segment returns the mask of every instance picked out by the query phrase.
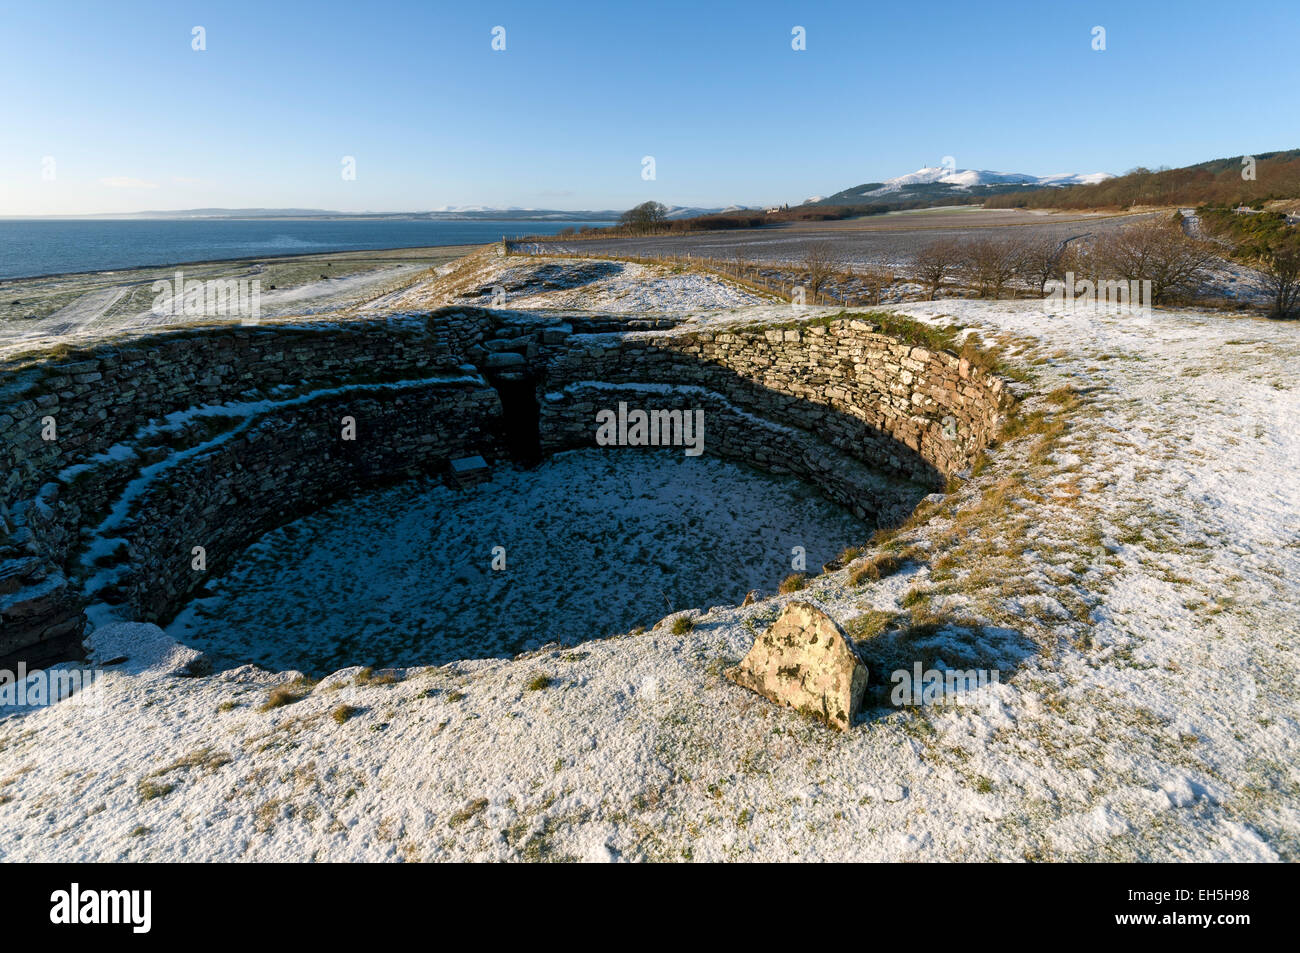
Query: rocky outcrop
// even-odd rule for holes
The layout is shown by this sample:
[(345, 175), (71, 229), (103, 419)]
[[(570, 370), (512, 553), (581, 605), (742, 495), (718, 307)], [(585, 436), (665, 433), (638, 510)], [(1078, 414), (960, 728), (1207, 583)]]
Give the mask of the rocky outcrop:
[(858, 711), (868, 680), (868, 669), (839, 625), (824, 612), (807, 602), (795, 601), (788, 604), (774, 623), (759, 637), (739, 665), (723, 672), (732, 681), (773, 701), (793, 708), (842, 731), (850, 728)]

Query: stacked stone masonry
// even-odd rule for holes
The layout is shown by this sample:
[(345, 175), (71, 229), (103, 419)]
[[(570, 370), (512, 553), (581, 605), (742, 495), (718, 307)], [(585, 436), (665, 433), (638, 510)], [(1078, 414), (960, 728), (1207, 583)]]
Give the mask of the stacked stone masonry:
[[(579, 338), (547, 364), (542, 407), (542, 437), (545, 448), (588, 445), (594, 441), (593, 413), (625, 400), (630, 406), (663, 409), (703, 406), (706, 410), (706, 443), (722, 454), (811, 478), (830, 496), (868, 517), (872, 500), (851, 498), (858, 480), (851, 472), (853, 461), (934, 490), (942, 487), (947, 477), (965, 470), (992, 439), (1012, 401), (1003, 380), (950, 353), (906, 344), (880, 333), (866, 320), (843, 319), (793, 328), (730, 328), (726, 330)], [(680, 389), (677, 394), (650, 391), (644, 385), (668, 385)]]
[[(491, 325), (487, 311), (464, 309), (448, 314), (401, 316), (379, 321), (187, 329), (105, 342), (74, 351), (20, 355), (0, 364), (0, 648), (0, 658), (44, 662), (74, 650), (84, 626), (84, 593), (72, 578), (82, 547), (144, 467), (189, 453), (135, 499), (125, 535), (133, 571), (109, 597), (130, 600), (141, 618), (166, 619), (202, 581), (187, 557), (174, 566), (170, 558), (186, 540), (205, 547), (211, 572), (263, 531), (372, 482), (442, 467), (449, 458), (470, 452), (494, 455), (500, 406), (494, 390), (462, 363), (464, 353), (481, 342)], [(339, 421), (345, 414), (357, 418), (357, 441), (344, 442)], [(231, 415), (207, 413), (223, 406)]]
[[(81, 640), (86, 600), (125, 604), (135, 618), (164, 622), (260, 534), (362, 488), (422, 472), (443, 473), (453, 458), (478, 454), (493, 462), (505, 454), (503, 410), (493, 375), (526, 375), (538, 385), (538, 437), (544, 451), (594, 444), (596, 410), (616, 406), (706, 410), (705, 451), (802, 477), (865, 518), (885, 523), (900, 519), (921, 494), (967, 466), (992, 437), (1011, 402), (1003, 381), (947, 353), (906, 345), (855, 319), (781, 328), (745, 326), (710, 332), (696, 329), (608, 332), (609, 321), (535, 321), (512, 314), (465, 308), (375, 320), (184, 329), (11, 358), (0, 365), (0, 662), (68, 657)], [(194, 546), (206, 550), (206, 571), (191, 568)], [(343, 439), (343, 417), (355, 420), (355, 440)], [(900, 497), (897, 478), (912, 482)]]

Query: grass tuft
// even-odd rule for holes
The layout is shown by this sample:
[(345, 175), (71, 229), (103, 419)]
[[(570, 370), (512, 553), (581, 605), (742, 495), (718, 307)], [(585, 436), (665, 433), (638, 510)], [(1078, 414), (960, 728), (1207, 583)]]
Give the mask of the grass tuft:
[(860, 565), (853, 568), (850, 574), (850, 584), (856, 587), (885, 578), (899, 571), (904, 564), (904, 560), (897, 555), (887, 552), (879, 554)]
[(353, 683), (359, 686), (370, 685), (385, 685), (398, 683), (402, 680), (394, 670), (386, 670), (376, 673), (373, 668), (367, 666), (357, 673)]
[(803, 590), (807, 585), (807, 576), (802, 573), (793, 573), (785, 578), (780, 584), (778, 590), (780, 594), (787, 594)]
[(260, 707), (259, 711), (266, 711), (281, 707), (298, 702), (310, 694), (313, 683), (309, 680), (302, 678), (291, 683), (274, 688)]
[(156, 781), (146, 777), (140, 781), (137, 787), (138, 792), (142, 801), (146, 801), (165, 796), (175, 788), (173, 784)]
[(345, 704), (340, 704), (331, 712), (331, 716), (336, 723), (343, 724), (360, 713), (362, 709), (357, 707)]

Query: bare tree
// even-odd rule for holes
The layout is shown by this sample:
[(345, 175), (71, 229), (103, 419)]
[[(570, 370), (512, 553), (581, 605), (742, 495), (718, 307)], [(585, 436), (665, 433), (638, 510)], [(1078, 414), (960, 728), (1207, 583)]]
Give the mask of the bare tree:
[(1021, 267), (1021, 245), (1016, 239), (982, 238), (963, 244), (960, 271), (968, 284), (977, 288), (980, 297), (997, 299)]
[(1109, 280), (1150, 281), (1152, 303), (1162, 303), (1173, 297), (1194, 293), (1205, 278), (1210, 265), (1220, 257), (1215, 245), (1189, 237), (1174, 221), (1153, 219), (1124, 227), (1104, 234), (1093, 243), (1092, 256), (1096, 274)]
[(1058, 267), (1058, 277), (1063, 279), (1072, 274), (1077, 279), (1097, 279), (1099, 275), (1099, 266), (1093, 243), (1080, 240), (1071, 242), (1063, 249)]
[(891, 270), (869, 264), (858, 273), (859, 282), (865, 290), (869, 305), (880, 305), (885, 290), (895, 282), (895, 275)]
[(1271, 315), (1277, 317), (1286, 317), (1300, 312), (1300, 233), (1293, 225), (1284, 233), (1269, 237), (1265, 240), (1243, 250), (1245, 259), (1263, 275), (1265, 286), (1273, 300)]
[(1047, 285), (1054, 279), (1063, 278), (1064, 272), (1061, 267), (1066, 257), (1066, 243), (1046, 236), (1028, 239), (1023, 243), (1021, 257), (1021, 275), (1030, 286), (1036, 289), (1039, 296), (1045, 296)]
[(802, 265), (806, 276), (806, 287), (814, 302), (820, 290), (834, 273), (840, 270), (842, 264), (840, 256), (830, 241), (817, 241), (808, 245)]
[(911, 261), (911, 269), (915, 278), (926, 287), (928, 300), (934, 300), (945, 280), (954, 274), (962, 257), (961, 246), (950, 239), (941, 239), (925, 246), (913, 255)]
[(743, 278), (747, 269), (752, 267), (747, 251), (742, 247), (738, 246), (732, 251), (731, 266), (737, 277)]

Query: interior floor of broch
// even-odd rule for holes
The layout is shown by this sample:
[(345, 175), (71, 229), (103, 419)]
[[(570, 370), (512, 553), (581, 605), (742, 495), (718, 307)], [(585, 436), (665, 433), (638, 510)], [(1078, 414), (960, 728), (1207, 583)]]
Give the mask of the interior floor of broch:
[[(169, 330), (7, 356), (0, 424), (7, 459), (0, 566), (0, 655), (38, 665), (89, 639), (89, 665), (103, 668), (97, 707), (39, 706), (0, 721), (0, 854), (19, 859), (71, 854), (88, 858), (683, 858), (1291, 858), (1295, 857), (1295, 489), (1258, 476), (1296, 464), (1294, 344), (1281, 324), (1182, 311), (1132, 318), (1043, 313), (1042, 303), (942, 301), (899, 308), (922, 327), (964, 326), (1003, 346), (998, 371), (856, 316), (770, 305), (688, 314), (450, 308), (388, 315)], [(798, 479), (882, 532), (845, 559), (811, 566), (801, 591), (675, 613), (637, 634), (386, 672), (346, 667), (319, 680), (247, 665), (212, 670), (197, 651), (159, 631), (267, 533), (334, 501), (414, 479), (441, 479), (453, 461), (480, 456), (494, 467), (595, 446), (595, 414), (620, 404), (648, 410), (703, 409), (706, 453)], [(842, 734), (723, 677), (794, 602), (813, 605), (862, 649), (873, 675), (860, 713)], [(970, 705), (891, 705), (888, 676), (911, 665), (998, 671)]]

